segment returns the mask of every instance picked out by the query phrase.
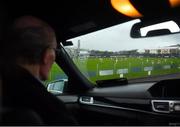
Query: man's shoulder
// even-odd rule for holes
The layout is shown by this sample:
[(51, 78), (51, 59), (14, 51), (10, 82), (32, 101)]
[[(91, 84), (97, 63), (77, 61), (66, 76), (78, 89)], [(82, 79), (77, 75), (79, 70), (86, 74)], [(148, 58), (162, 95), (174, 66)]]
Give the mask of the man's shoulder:
[(44, 85), (37, 79), (26, 70), (24, 68), (20, 67), (13, 67), (14, 66), (4, 69), (4, 72), (2, 72), (2, 86), (3, 92), (13, 95), (20, 96), (20, 95), (24, 96), (25, 95), (29, 95), (29, 98), (31, 95), (35, 95), (43, 93), (44, 94), (48, 94), (46, 89)]
[[(13, 75), (12, 73), (6, 74), (9, 71), (6, 71), (5, 76), (3, 76), (2, 83), (2, 89), (4, 98), (9, 102), (9, 101), (20, 103), (19, 105), (22, 104), (22, 106), (25, 104), (33, 106), (37, 105), (41, 105), (44, 107), (47, 103), (51, 103), (53, 107), (53, 104), (61, 104), (60, 100), (56, 97), (47, 91), (45, 86), (37, 79), (29, 73), (25, 69), (21, 68), (15, 69), (14, 68), (10, 71), (13, 71)], [(7, 100), (8, 99), (10, 100)]]
[(13, 66), (5, 67), (2, 71), (2, 76), (3, 80), (14, 83), (14, 84), (18, 82), (18, 84), (21, 84), (26, 82), (28, 84), (32, 84), (30, 83), (41, 84), (42, 86), (42, 83), (36, 78), (27, 70), (17, 65), (11, 65)]

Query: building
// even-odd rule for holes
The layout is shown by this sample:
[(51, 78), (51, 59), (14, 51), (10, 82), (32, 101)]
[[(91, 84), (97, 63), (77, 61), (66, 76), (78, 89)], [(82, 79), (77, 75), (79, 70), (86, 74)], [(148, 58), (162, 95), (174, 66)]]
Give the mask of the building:
[(178, 55), (180, 52), (180, 45), (173, 45), (171, 46), (162, 47), (158, 48), (150, 49), (145, 49), (145, 53), (148, 54), (163, 54), (161, 55), (166, 54)]
[(90, 56), (90, 52), (87, 50), (80, 50), (79, 54), (79, 58), (88, 58)]

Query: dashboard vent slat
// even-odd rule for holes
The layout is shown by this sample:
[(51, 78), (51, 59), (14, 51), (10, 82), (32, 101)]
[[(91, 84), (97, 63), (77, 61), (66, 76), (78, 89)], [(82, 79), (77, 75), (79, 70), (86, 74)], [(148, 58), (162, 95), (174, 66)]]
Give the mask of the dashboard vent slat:
[(152, 103), (152, 107), (153, 111), (163, 113), (167, 113), (180, 112), (180, 101), (172, 100), (152, 100), (151, 103)]

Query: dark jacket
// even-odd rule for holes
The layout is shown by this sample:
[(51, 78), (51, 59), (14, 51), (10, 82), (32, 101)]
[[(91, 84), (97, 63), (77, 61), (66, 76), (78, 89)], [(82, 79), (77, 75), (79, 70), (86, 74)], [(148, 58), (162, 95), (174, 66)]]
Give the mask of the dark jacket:
[(45, 125), (74, 125), (78, 124), (76, 122), (67, 110), (63, 102), (53, 95), (47, 91), (43, 84), (26, 70), (21, 67), (17, 66), (10, 66), (8, 67), (3, 69), (2, 74), (2, 86), (3, 84), (2, 90), (3, 94), (2, 95), (3, 98), (2, 103), (3, 107), (10, 107), (15, 108), (30, 109), (36, 112), (40, 117)]

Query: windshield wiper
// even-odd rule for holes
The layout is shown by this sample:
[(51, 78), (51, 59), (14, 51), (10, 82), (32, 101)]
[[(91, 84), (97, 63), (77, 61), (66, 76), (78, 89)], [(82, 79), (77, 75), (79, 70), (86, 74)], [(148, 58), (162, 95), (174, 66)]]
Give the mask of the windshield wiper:
[(127, 78), (117, 78), (119, 79), (114, 79), (102, 80), (98, 80), (96, 81), (97, 85), (97, 87), (109, 87), (114, 86), (127, 85), (128, 83), (128, 82)]

